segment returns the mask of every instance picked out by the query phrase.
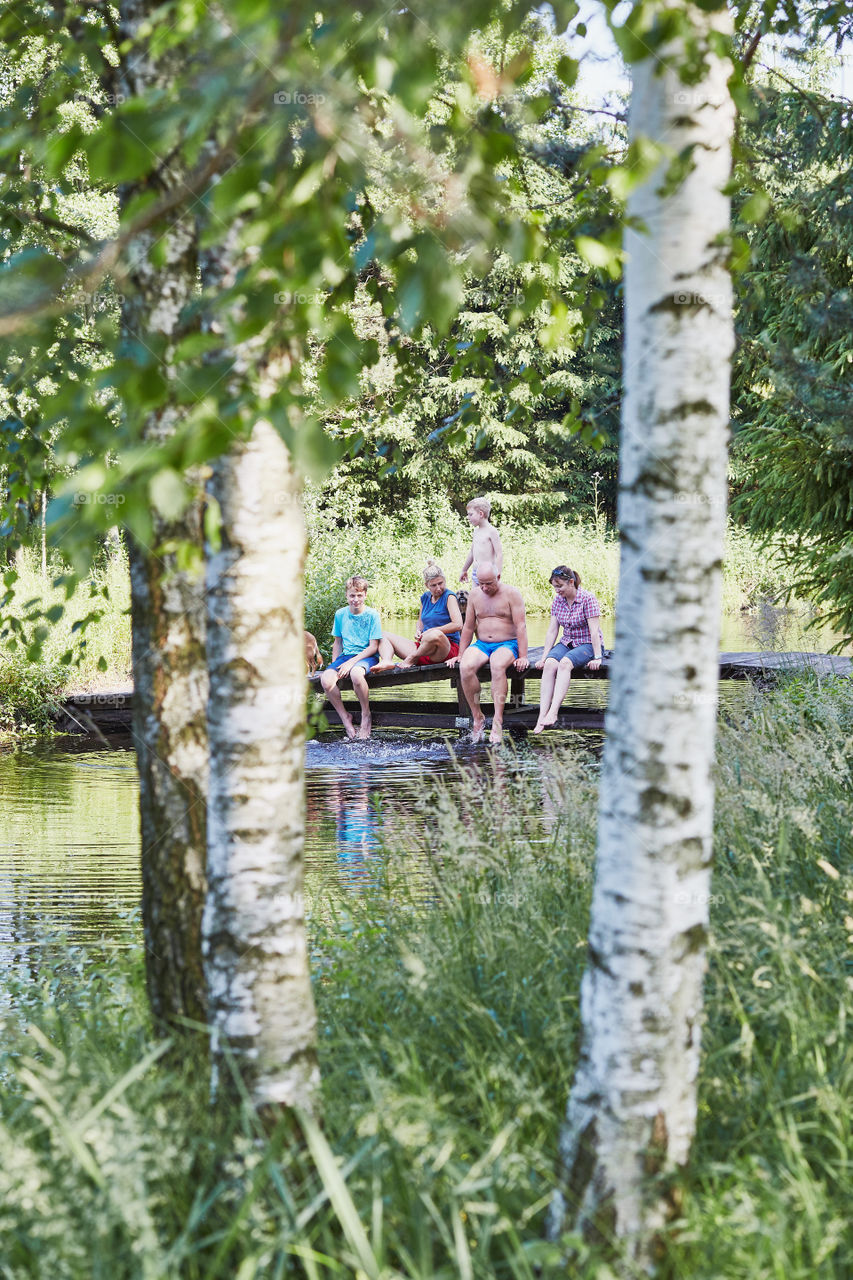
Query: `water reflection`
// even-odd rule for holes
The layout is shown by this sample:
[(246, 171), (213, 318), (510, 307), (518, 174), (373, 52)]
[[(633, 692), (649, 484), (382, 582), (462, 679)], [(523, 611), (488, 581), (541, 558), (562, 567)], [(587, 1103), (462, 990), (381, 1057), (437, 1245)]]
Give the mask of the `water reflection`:
[(379, 732), (369, 743), (349, 742), (335, 735), (326, 735), (323, 740), (308, 743), (306, 754), (306, 877), (309, 888), (318, 887), (331, 873), (343, 887), (354, 891), (363, 880), (379, 876), (379, 866), (370, 862), (379, 849), (384, 811), (388, 803), (402, 798), (407, 790), (423, 781), (426, 775), (439, 773), (449, 768), (450, 758), (446, 744), (433, 741), (414, 741)]

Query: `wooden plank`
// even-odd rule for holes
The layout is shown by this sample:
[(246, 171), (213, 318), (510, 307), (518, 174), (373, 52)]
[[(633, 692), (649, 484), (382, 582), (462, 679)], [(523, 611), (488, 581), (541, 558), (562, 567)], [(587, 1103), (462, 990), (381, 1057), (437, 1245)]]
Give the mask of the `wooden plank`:
[[(429, 728), (442, 729), (449, 732), (470, 729), (470, 719), (443, 712), (439, 713), (415, 708), (417, 704), (410, 710), (383, 711), (383, 704), (379, 703), (370, 710), (373, 727), (394, 728)], [(556, 727), (562, 730), (587, 730), (604, 731), (605, 709), (563, 708), (560, 713)], [(529, 706), (511, 713), (505, 713), (504, 726), (506, 730), (522, 730), (526, 732), (535, 725), (538, 715), (538, 707)], [(360, 723), (360, 710), (356, 704), (345, 705), (355, 723)], [(330, 707), (326, 713), (330, 726), (337, 727), (340, 723), (334, 709)], [(483, 710), (488, 722), (493, 712), (493, 708), (484, 706)], [(429, 704), (419, 704), (422, 709)]]
[[(377, 690), (445, 681), (456, 695), (456, 702), (429, 703), (415, 698), (394, 704), (373, 703), (374, 715), (438, 717), (455, 721), (470, 720), (470, 711), (461, 688), (457, 669), (437, 664), (400, 673), (394, 670), (369, 679), (369, 686)], [(722, 652), (719, 661), (720, 679), (773, 679), (782, 671), (810, 669), (822, 675), (853, 678), (853, 658), (802, 651), (776, 653), (756, 652)], [(131, 727), (133, 692), (123, 690), (73, 694), (65, 699), (57, 713), (57, 720), (72, 732), (90, 732), (86, 722), (89, 718), (101, 731), (126, 733)], [(523, 673), (512, 673), (506, 717), (520, 714), (524, 724), (527, 713), (536, 714), (533, 699), (524, 703), (526, 681), (541, 679), (541, 671), (532, 667)], [(573, 682), (579, 679), (608, 679), (609, 663), (606, 659), (597, 673), (582, 669), (573, 675)], [(319, 674), (308, 677), (308, 688), (320, 693)], [(531, 662), (535, 662), (542, 654), (541, 646), (530, 649)], [(484, 668), (481, 683), (488, 687), (488, 671)], [(604, 714), (590, 709), (582, 714), (595, 717)], [(351, 681), (341, 681), (342, 690), (351, 689)]]

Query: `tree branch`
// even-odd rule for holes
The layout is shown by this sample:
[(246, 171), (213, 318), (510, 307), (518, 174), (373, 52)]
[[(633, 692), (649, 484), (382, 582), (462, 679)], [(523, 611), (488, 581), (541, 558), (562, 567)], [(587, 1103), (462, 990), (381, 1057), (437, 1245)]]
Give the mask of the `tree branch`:
[(18, 209), (13, 211), (16, 217), (31, 224), (39, 224), (47, 229), (63, 232), (89, 245), (93, 245), (98, 242), (86, 231), (82, 228), (74, 226), (57, 217), (39, 210), (34, 211)]
[(798, 84), (776, 68), (763, 63), (757, 64), (764, 70), (773, 75), (777, 76), (781, 79), (791, 88), (800, 94), (810, 102), (816, 114), (824, 125), (828, 123), (825, 115), (818, 104), (817, 96), (802, 86)]

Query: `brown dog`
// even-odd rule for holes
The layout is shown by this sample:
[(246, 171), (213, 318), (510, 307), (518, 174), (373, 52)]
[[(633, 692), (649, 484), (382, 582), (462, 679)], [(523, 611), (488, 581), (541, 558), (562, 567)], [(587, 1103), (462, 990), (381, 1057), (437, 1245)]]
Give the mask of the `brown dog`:
[(309, 674), (312, 674), (324, 666), (324, 659), (319, 649), (317, 641), (313, 634), (305, 630), (304, 635), (305, 641), (306, 663)]

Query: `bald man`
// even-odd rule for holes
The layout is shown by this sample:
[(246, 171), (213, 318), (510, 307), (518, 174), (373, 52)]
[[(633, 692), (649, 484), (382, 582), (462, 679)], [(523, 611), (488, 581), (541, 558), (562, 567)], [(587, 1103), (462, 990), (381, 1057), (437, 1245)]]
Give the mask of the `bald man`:
[[(503, 730), (502, 722), (508, 687), (507, 672), (510, 666), (522, 673), (528, 666), (528, 645), (524, 604), (520, 591), (501, 582), (499, 572), (493, 563), (483, 562), (477, 565), (478, 584), (470, 593), (457, 657), (447, 660), (448, 667), (459, 664), (462, 689), (472, 713), (471, 742), (484, 741), (485, 719), (480, 709), (480, 683), (477, 672), (488, 662), (490, 668), (494, 716), (489, 741), (496, 746), (502, 742)], [(472, 641), (476, 630), (477, 640)]]

